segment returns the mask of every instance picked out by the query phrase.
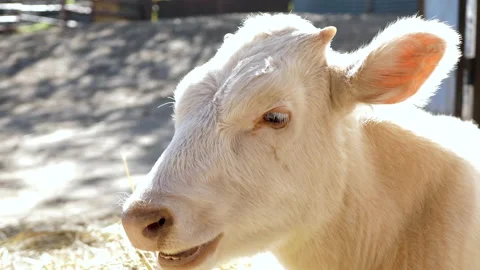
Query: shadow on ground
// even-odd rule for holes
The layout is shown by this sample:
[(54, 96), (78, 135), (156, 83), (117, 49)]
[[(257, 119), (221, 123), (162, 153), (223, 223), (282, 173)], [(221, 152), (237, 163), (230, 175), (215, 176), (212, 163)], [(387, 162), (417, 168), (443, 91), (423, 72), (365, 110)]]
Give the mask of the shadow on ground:
[[(43, 219), (102, 216), (109, 213), (119, 213), (118, 201), (129, 188), (121, 158), (123, 152), (127, 156), (131, 173), (135, 179), (146, 174), (171, 139), (173, 128), (170, 118), (171, 110), (169, 106), (157, 107), (166, 102), (180, 79), (192, 68), (203, 63), (214, 54), (224, 35), (235, 30), (245, 15), (235, 14), (219, 16), (166, 20), (155, 23), (134, 23), (100, 24), (65, 32), (57, 30), (25, 35), (15, 35), (0, 39), (0, 139), (0, 195), (1, 227), (7, 224)], [(366, 16), (332, 15), (326, 16), (302, 14), (320, 27), (334, 25), (339, 29), (332, 47), (338, 50), (351, 50), (369, 41), (377, 31), (396, 18), (395, 16)]]

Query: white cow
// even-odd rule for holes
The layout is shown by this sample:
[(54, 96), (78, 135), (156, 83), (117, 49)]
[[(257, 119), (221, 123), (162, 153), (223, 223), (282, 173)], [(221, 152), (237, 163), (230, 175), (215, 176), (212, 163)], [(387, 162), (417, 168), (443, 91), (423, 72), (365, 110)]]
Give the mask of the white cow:
[(208, 269), (234, 258), (270, 250), (287, 270), (342, 269), (480, 269), (479, 209), (480, 153), (480, 131), (474, 124), (445, 116), (433, 116), (421, 108), (459, 59), (458, 34), (445, 24), (415, 17), (403, 18), (390, 25), (367, 46), (353, 53), (341, 54), (329, 49), (336, 32), (336, 27), (317, 28), (297, 15), (276, 14), (251, 16), (236, 33), (228, 35), (214, 57), (203, 65), (192, 70), (179, 84), (175, 94), (175, 135), (148, 175), (124, 205), (122, 219), (127, 236), (136, 248), (158, 252), (158, 261), (163, 269)]

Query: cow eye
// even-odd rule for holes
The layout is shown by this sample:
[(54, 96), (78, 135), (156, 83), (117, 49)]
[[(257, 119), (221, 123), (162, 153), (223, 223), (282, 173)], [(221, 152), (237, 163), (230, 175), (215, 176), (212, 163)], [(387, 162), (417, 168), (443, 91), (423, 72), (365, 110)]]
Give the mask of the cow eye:
[(272, 128), (277, 129), (278, 129), (286, 127), (290, 120), (290, 115), (288, 112), (276, 111), (270, 111), (266, 113), (265, 113), (263, 117), (265, 124)]

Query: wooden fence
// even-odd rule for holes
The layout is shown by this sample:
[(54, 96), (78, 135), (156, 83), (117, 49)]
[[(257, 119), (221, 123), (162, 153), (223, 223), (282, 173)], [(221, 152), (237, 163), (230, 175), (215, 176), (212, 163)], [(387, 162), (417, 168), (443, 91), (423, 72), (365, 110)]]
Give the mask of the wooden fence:
[(151, 0), (92, 0), (92, 11), (91, 18), (92, 22), (122, 21), (132, 21), (145, 20), (147, 21), (151, 19), (151, 13), (153, 4)]
[(211, 0), (176, 0), (172, 1), (159, 1), (155, 3), (155, 9), (158, 10), (158, 17), (162, 18), (169, 17), (182, 17), (194, 15), (207, 15), (227, 13), (237, 13), (260, 12), (287, 12), (289, 7), (290, 0)]
[(87, 22), (92, 10), (88, 5), (72, 4), (66, 4), (66, 0), (50, 1), (54, 3), (48, 3), (41, 1), (29, 0), (31, 1), (22, 1), (6, 3), (0, 3), (0, 33), (6, 33), (15, 32), (21, 26), (31, 24), (40, 23), (48, 25), (52, 25), (66, 27), (75, 27), (83, 23)]
[(37, 0), (19, 1), (15, 3), (8, 3), (0, 4), (0, 32), (14, 32), (20, 24), (33, 23), (41, 23), (66, 27), (75, 27), (83, 23), (115, 21), (137, 21), (141, 20), (148, 21), (152, 19), (152, 15), (158, 18), (166, 18), (192, 16), (207, 15), (226, 13), (255, 12), (285, 12), (289, 10), (289, 3), (293, 0), (178, 0), (81, 0), (82, 4), (67, 4), (66, 0), (53, 0), (54, 4), (46, 4)]
[(168, 1), (160, 0), (93, 0), (93, 21), (118, 20), (150, 20), (153, 11), (156, 17), (161, 18), (167, 18), (191, 16), (208, 15), (227, 13), (252, 12), (284, 12), (288, 11), (289, 3), (292, 0), (264, 0), (260, 1), (256, 0), (172, 0)]

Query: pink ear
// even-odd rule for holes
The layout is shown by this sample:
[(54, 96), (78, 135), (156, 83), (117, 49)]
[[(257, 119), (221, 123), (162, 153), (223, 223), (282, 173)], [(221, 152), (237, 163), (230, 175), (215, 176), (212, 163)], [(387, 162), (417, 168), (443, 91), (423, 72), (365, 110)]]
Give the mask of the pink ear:
[(411, 33), (392, 40), (385, 44), (373, 50), (365, 60), (362, 66), (356, 75), (360, 89), (361, 102), (374, 103), (391, 104), (401, 102), (405, 100), (416, 93), (435, 69), (445, 52), (446, 46), (445, 40), (431, 33)]

